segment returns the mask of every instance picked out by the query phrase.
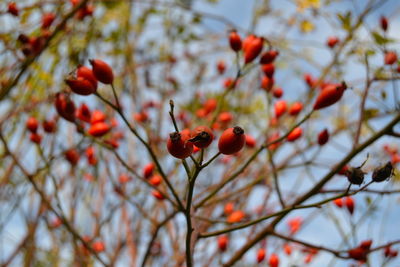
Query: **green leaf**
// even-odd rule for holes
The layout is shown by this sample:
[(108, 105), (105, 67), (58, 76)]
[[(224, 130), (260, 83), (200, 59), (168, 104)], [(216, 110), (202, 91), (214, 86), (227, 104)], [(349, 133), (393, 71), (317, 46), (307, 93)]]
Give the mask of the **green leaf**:
[(379, 114), (379, 110), (377, 109), (366, 109), (364, 112), (365, 119), (367, 120), (375, 117)]
[(347, 14), (339, 14), (338, 12), (337, 16), (341, 22), (342, 24), (342, 28), (348, 31), (351, 30), (351, 17), (352, 15), (350, 11), (349, 11), (345, 13)]
[(368, 206), (372, 204), (372, 200), (368, 195), (365, 199), (365, 200), (368, 205)]
[(372, 50), (367, 50), (366, 53), (367, 56), (372, 56), (376, 54), (376, 51)]
[(393, 42), (395, 41), (392, 39), (387, 38), (381, 35), (377, 32), (372, 32), (372, 35), (375, 41), (378, 45), (382, 45)]

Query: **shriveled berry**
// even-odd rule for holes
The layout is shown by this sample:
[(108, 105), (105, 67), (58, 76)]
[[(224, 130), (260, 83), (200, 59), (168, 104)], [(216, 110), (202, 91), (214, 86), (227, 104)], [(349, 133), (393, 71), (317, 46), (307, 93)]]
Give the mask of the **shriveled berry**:
[(364, 177), (365, 173), (360, 169), (362, 168), (356, 167), (357, 168), (352, 167), (348, 169), (345, 174), (348, 179), (349, 182), (353, 184), (361, 185), (362, 184), (364, 180)]
[(391, 161), (388, 161), (385, 166), (378, 168), (374, 170), (372, 176), (372, 180), (376, 182), (381, 182), (389, 178), (390, 178), (393, 173), (393, 167)]

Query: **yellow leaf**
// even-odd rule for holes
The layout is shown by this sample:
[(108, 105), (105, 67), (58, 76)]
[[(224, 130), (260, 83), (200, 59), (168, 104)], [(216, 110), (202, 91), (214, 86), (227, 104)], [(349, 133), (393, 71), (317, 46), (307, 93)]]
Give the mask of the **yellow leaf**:
[(300, 24), (300, 30), (305, 33), (306, 33), (310, 32), (314, 30), (315, 26), (311, 21), (307, 20), (303, 20)]
[(318, 9), (320, 6), (320, 0), (299, 0), (295, 1), (297, 2), (298, 11), (302, 12), (305, 9), (309, 8), (313, 8)]

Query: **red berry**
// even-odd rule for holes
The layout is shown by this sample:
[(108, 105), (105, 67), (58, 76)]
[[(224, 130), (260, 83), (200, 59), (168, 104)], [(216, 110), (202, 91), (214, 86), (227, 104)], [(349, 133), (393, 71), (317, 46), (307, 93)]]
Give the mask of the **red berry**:
[(278, 87), (279, 88), (276, 88), (273, 90), (273, 94), (275, 98), (281, 98), (283, 96), (283, 92), (282, 88)]
[(103, 242), (101, 241), (95, 241), (94, 243), (93, 241), (92, 247), (95, 252), (100, 253), (104, 251), (105, 251), (105, 246)]
[(229, 223), (236, 223), (242, 221), (242, 220), (245, 216), (245, 213), (243, 211), (239, 210), (235, 211), (234, 211), (228, 216), (227, 221)]
[(231, 121), (232, 121), (233, 117), (233, 115), (229, 112), (223, 112), (221, 113), (220, 113), (218, 117), (218, 121), (223, 123), (227, 123)]
[(303, 107), (302, 103), (300, 102), (294, 102), (289, 109), (289, 114), (293, 116), (294, 116), (298, 115), (301, 111)]
[(91, 119), (91, 112), (88, 106), (84, 103), (82, 103), (79, 109), (77, 109), (76, 113), (76, 117), (81, 120), (85, 122), (90, 123)]
[(348, 251), (349, 257), (356, 260), (364, 262), (367, 260), (367, 251), (359, 247), (352, 249)]
[(226, 129), (222, 134), (219, 140), (218, 144), (219, 152), (226, 155), (230, 155), (239, 152), (243, 147), (245, 143), (245, 138), (244, 131), (241, 127), (237, 126), (234, 126), (236, 127)]
[(385, 247), (384, 253), (385, 257), (390, 257), (391, 252), (391, 248), (392, 247), (389, 246)]
[(264, 248), (260, 248), (257, 252), (257, 262), (260, 263), (265, 259), (266, 253), (266, 252)]
[(346, 197), (345, 202), (346, 207), (350, 213), (351, 214), (353, 214), (354, 210), (355, 203), (354, 202), (353, 198), (351, 197)]
[(305, 264), (309, 264), (312, 260), (313, 258), (313, 254), (307, 254), (305, 257), (304, 262)]
[(349, 166), (347, 165), (343, 166), (338, 172), (338, 174), (342, 175), (346, 175), (349, 169)]
[(205, 126), (197, 126), (191, 133), (191, 137), (190, 141), (197, 147), (200, 148), (204, 148), (208, 147), (211, 143), (214, 137), (212, 130), (209, 127)]
[(332, 105), (339, 101), (347, 87), (344, 82), (343, 84), (329, 84), (322, 89), (315, 102), (313, 108), (315, 110), (321, 109)]
[(380, 21), (380, 25), (383, 31), (387, 31), (388, 27), (388, 20), (385, 16), (381, 16)]
[(104, 139), (104, 143), (105, 143), (113, 147), (114, 148), (118, 148), (119, 146), (118, 140), (114, 138), (109, 138), (105, 140)]
[(19, 11), (19, 10), (16, 3), (14, 2), (10, 2), (9, 4), (8, 2), (8, 7), (7, 12), (14, 16), (18, 17)]
[(327, 129), (325, 129), (319, 133), (318, 136), (318, 144), (321, 146), (327, 143), (329, 139), (329, 133)]
[(82, 20), (87, 16), (91, 16), (93, 14), (94, 10), (94, 9), (93, 5), (90, 5), (88, 4), (84, 6), (80, 9), (79, 10), (77, 14), (77, 18), (81, 20)]
[(270, 150), (274, 150), (279, 147), (279, 146), (281, 142), (274, 142), (280, 138), (280, 134), (277, 132), (273, 133), (270, 137), (269, 136), (266, 142), (267, 144), (271, 143), (273, 144), (268, 145), (268, 147)]
[(110, 131), (111, 128), (109, 124), (102, 122), (98, 122), (96, 123), (91, 125), (91, 126), (88, 131), (89, 134), (95, 137), (100, 137), (106, 134)]
[(193, 154), (194, 154), (200, 151), (201, 149), (194, 145), (193, 148)]
[(57, 93), (55, 97), (55, 106), (57, 111), (60, 116), (69, 121), (74, 122), (75, 120), (75, 105), (66, 93)]
[(274, 106), (275, 117), (278, 118), (282, 116), (286, 111), (287, 109), (287, 105), (285, 100), (280, 100), (276, 102)]
[(88, 160), (88, 163), (91, 165), (96, 165), (97, 163), (97, 159), (95, 155), (94, 147), (90, 146), (86, 149), (85, 153)]
[(362, 241), (359, 247), (365, 250), (369, 250), (371, 246), (373, 241), (371, 240), (364, 240), (366, 241)]
[(337, 207), (342, 208), (343, 206), (343, 199), (341, 198), (337, 198), (339, 199), (335, 199), (334, 202), (334, 203)]
[(36, 118), (34, 117), (29, 117), (26, 123), (26, 126), (29, 131), (33, 133), (36, 133), (38, 128), (38, 122)]
[(263, 76), (262, 80), (261, 81), (261, 88), (267, 91), (268, 93), (271, 90), (274, 84), (274, 79), (272, 78), (266, 77), (268, 76)]
[(62, 221), (59, 217), (55, 217), (50, 223), (49, 226), (52, 228), (58, 228), (60, 225), (61, 227)]
[(198, 118), (205, 118), (207, 115), (207, 113), (205, 109), (203, 108), (201, 108), (195, 111), (197, 112), (195, 113)]
[(181, 159), (183, 159), (189, 157), (193, 152), (193, 143), (189, 141), (190, 137), (190, 130), (189, 132), (185, 131), (181, 131), (180, 133), (176, 132), (170, 134), (168, 139), (167, 142), (167, 148), (170, 154), (175, 157)]
[(260, 59), (260, 64), (267, 64), (272, 63), (279, 54), (279, 52), (275, 50), (269, 50), (262, 54), (261, 58)]
[(10, 2), (8, 5), (8, 10), (6, 11), (14, 16), (18, 16), (19, 14), (19, 10), (15, 2)]
[(231, 31), (230, 35), (229, 36), (229, 41), (231, 49), (236, 52), (240, 51), (242, 47), (242, 43), (241, 39), (239, 35), (236, 31)]
[(85, 79), (92, 83), (93, 86), (96, 90), (98, 86), (98, 84), (97, 80), (92, 71), (90, 68), (83, 66), (79, 66), (77, 70), (77, 75), (78, 79), (80, 77)]
[(389, 52), (386, 52), (384, 57), (384, 61), (386, 65), (391, 65), (397, 62), (397, 56), (396, 52), (392, 51), (387, 51)]
[(287, 139), (289, 142), (293, 142), (298, 139), (302, 136), (302, 129), (299, 127), (297, 127), (291, 132), (290, 133), (287, 137)]
[(279, 265), (279, 257), (274, 253), (273, 252), (270, 256), (269, 261), (269, 266), (272, 267), (278, 267)]
[(216, 109), (217, 105), (217, 100), (213, 98), (211, 98), (207, 100), (203, 105), (203, 107), (207, 114), (211, 113), (212, 112)]
[(125, 174), (121, 174), (118, 179), (118, 180), (120, 184), (124, 184), (130, 181), (131, 179), (131, 178), (129, 175)]
[(134, 120), (135, 120), (140, 123), (145, 123), (149, 118), (149, 116), (147, 112), (146, 111), (142, 111), (138, 113), (135, 113), (133, 116)]
[(67, 160), (72, 164), (70, 165), (76, 165), (78, 163), (80, 156), (77, 150), (72, 148), (65, 151), (65, 156)]
[(233, 78), (229, 77), (227, 78), (223, 81), (223, 85), (225, 89), (232, 90), (236, 87), (237, 84), (237, 80), (235, 83), (235, 80)]
[(245, 138), (246, 146), (252, 148), (256, 146), (256, 140), (251, 135), (247, 135), (246, 133)]
[(56, 130), (56, 121), (54, 120), (46, 120), (44, 121), (43, 121), (42, 125), (45, 132), (50, 133), (54, 133)]
[(153, 189), (152, 194), (157, 200), (163, 200), (165, 199), (163, 195), (160, 191), (156, 190), (154, 190)]
[(229, 240), (227, 236), (225, 235), (221, 235), (223, 236), (219, 236), (217, 241), (218, 243), (218, 247), (220, 251), (225, 251), (227, 248)]
[(35, 143), (38, 144), (40, 144), (42, 139), (42, 136), (38, 134), (39, 133), (32, 132), (30, 136), (30, 140)]
[(160, 175), (156, 174), (156, 175), (151, 176), (149, 180), (149, 182), (151, 185), (156, 186), (160, 185), (162, 181), (162, 177)]
[(247, 51), (251, 45), (251, 42), (257, 38), (255, 35), (251, 34), (247, 36), (243, 41), (243, 45), (242, 45), (244, 53), (245, 53), (246, 49)]
[(145, 165), (143, 169), (143, 175), (145, 178), (149, 178), (152, 175), (155, 168), (155, 167), (154, 163), (149, 163)]
[(91, 118), (90, 123), (93, 124), (100, 122), (104, 122), (106, 120), (106, 116), (105, 115), (102, 111), (98, 110), (94, 110), (91, 115)]
[(292, 249), (290, 245), (289, 244), (285, 244), (283, 248), (285, 253), (285, 254), (290, 255), (291, 255), (292, 251)]
[(268, 63), (270, 64), (263, 64), (261, 67), (263, 72), (267, 77), (272, 78), (274, 74), (275, 70), (274, 64), (272, 63)]
[(332, 36), (328, 38), (327, 42), (327, 46), (331, 47), (329, 48), (334, 48), (339, 42), (340, 41), (336, 36)]
[(251, 62), (261, 53), (263, 46), (263, 38), (259, 37), (254, 37), (254, 38), (250, 40), (248, 46), (244, 47), (244, 54), (245, 64), (247, 64)]
[(93, 73), (97, 80), (105, 84), (112, 84), (114, 79), (113, 71), (112, 70), (110, 66), (105, 62), (101, 60), (97, 59), (92, 59), (94, 60), (89, 60), (90, 64), (91, 64), (93, 69)]
[(233, 202), (229, 202), (225, 205), (224, 210), (224, 214), (227, 215), (231, 214), (234, 210), (234, 204)]
[(217, 62), (217, 69), (219, 74), (221, 75), (225, 72), (226, 68), (225, 62), (221, 60)]
[(56, 16), (54, 15), (56, 14), (51, 13), (47, 13), (43, 15), (42, 20), (42, 29), (45, 29), (49, 28), (54, 21)]
[(81, 77), (79, 77), (75, 79), (69, 79), (65, 80), (65, 81), (74, 93), (81, 95), (88, 95), (93, 94), (96, 90), (96, 89), (90, 81)]
[(94, 157), (95, 155), (95, 151), (93, 146), (89, 146), (85, 151), (85, 153), (87, 158)]
[(313, 78), (311, 74), (307, 73), (305, 74), (304, 75), (304, 80), (307, 84), (310, 87), (314, 87), (317, 81)]
[(303, 219), (300, 217), (294, 217), (288, 221), (288, 227), (289, 225), (291, 235), (292, 235), (298, 232), (300, 229), (303, 223)]

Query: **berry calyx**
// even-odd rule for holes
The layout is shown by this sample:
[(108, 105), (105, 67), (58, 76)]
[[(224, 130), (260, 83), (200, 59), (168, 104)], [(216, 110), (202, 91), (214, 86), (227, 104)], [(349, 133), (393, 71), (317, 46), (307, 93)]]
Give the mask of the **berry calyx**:
[(198, 126), (192, 131), (191, 135), (191, 139), (188, 140), (193, 143), (196, 147), (200, 148), (204, 148), (208, 147), (211, 143), (214, 137), (212, 130), (209, 127), (205, 126)]

